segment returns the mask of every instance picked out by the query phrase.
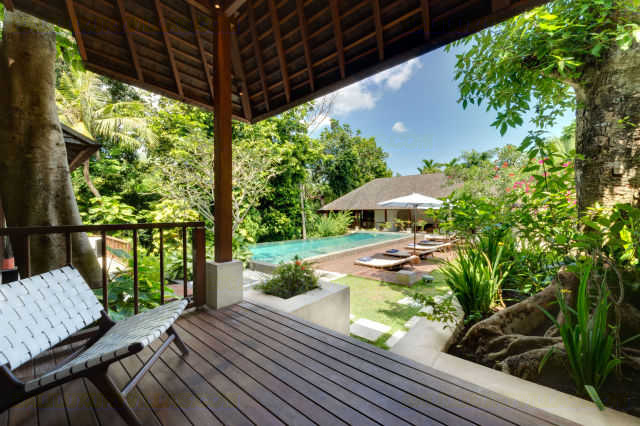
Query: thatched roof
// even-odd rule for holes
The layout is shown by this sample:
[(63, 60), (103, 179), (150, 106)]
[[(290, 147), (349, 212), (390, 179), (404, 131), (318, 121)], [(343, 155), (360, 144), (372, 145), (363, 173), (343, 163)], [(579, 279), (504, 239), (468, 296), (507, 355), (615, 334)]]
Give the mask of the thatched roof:
[(436, 198), (442, 198), (451, 194), (459, 185), (448, 185), (446, 176), (441, 173), (435, 173), (433, 174), (402, 176), (376, 179), (337, 199), (321, 208), (320, 211), (359, 210), (378, 210), (383, 209), (377, 203), (413, 193), (417, 193), (430, 196)]
[(56, 0), (0, 0), (9, 10), (18, 9), (73, 31), (86, 68), (97, 73), (192, 104), (212, 110), (214, 105), (213, 58), (216, 51), (217, 14), (224, 12), (231, 22), (230, 45), (233, 74), (231, 83), (233, 115), (238, 119), (253, 122), (275, 115), (302, 103), (319, 97), (504, 20), (547, 1), (542, 0), (386, 0), (381, 2), (366, 0)]
[(99, 149), (101, 145), (79, 133), (66, 125), (61, 124), (66, 147), (69, 166), (71, 171), (78, 167), (82, 164), (89, 158)]

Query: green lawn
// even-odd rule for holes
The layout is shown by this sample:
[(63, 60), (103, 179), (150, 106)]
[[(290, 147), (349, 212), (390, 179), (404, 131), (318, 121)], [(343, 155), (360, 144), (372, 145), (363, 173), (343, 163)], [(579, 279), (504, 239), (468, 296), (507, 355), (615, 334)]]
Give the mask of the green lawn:
[(419, 282), (410, 287), (353, 276), (342, 277), (334, 282), (350, 287), (350, 303), (351, 313), (357, 319), (364, 318), (384, 324), (391, 327), (390, 332), (380, 337), (374, 344), (382, 348), (386, 349), (384, 342), (395, 332), (399, 330), (406, 330), (404, 324), (419, 312), (420, 308), (409, 305), (403, 305), (396, 303), (406, 297), (411, 297), (416, 293), (433, 296), (446, 294), (450, 288), (444, 283), (442, 274), (437, 270), (430, 274), (434, 277), (434, 281), (430, 283)]

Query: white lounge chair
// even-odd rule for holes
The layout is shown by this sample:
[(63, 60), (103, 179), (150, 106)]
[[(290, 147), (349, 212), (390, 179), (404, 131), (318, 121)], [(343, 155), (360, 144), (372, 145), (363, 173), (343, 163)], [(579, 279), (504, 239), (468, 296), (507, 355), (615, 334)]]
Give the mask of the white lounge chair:
[[(65, 267), (41, 275), (0, 286), (0, 387), (0, 412), (47, 390), (78, 378), (87, 378), (99, 389), (128, 425), (141, 425), (139, 420), (127, 402), (126, 397), (170, 343), (174, 341), (184, 356), (189, 352), (172, 327), (189, 302), (185, 299), (169, 303), (118, 322), (111, 321), (89, 286), (74, 267)], [(65, 361), (38, 377), (23, 381), (12, 374), (14, 370), (42, 353), (66, 341), (77, 332), (93, 324), (97, 324), (97, 331), (88, 335), (86, 344)], [(168, 337), (154, 354), (122, 390), (118, 389), (107, 373), (109, 366), (115, 362), (139, 352), (166, 332)]]
[(398, 259), (387, 259), (379, 257), (366, 257), (360, 258), (355, 261), (355, 264), (374, 268), (383, 269), (387, 269), (391, 270), (395, 269), (399, 269), (406, 264), (411, 264), (420, 260), (418, 256), (410, 256), (410, 257)]
[(416, 251), (420, 251), (422, 255), (429, 253), (433, 253), (449, 247), (452, 247), (454, 243), (453, 242), (441, 243), (443, 244), (433, 245), (409, 244), (405, 247), (408, 249), (415, 249)]

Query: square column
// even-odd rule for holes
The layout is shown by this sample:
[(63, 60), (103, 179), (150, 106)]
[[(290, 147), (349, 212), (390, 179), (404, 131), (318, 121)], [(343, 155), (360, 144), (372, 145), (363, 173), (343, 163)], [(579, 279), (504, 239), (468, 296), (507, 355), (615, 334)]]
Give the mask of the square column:
[(214, 309), (218, 309), (241, 302), (243, 299), (243, 265), (241, 261), (235, 260), (228, 262), (207, 262), (206, 271), (206, 292), (207, 298), (206, 302), (208, 306)]

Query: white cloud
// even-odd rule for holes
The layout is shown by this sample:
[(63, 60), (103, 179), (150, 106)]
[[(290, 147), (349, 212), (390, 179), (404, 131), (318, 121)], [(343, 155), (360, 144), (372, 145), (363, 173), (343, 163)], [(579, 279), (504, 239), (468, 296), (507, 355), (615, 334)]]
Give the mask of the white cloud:
[(357, 82), (339, 91), (335, 97), (332, 112), (338, 115), (346, 115), (352, 111), (363, 110), (370, 110), (374, 108), (377, 102), (378, 98), (366, 85), (364, 82)]
[(370, 78), (377, 84), (383, 85), (387, 88), (395, 91), (400, 89), (404, 84), (410, 80), (414, 72), (422, 68), (422, 64), (419, 59), (414, 58), (404, 63), (382, 72)]
[(411, 60), (344, 88), (329, 96), (333, 96), (332, 116), (344, 116), (354, 111), (374, 109), (386, 90), (397, 91), (409, 81), (416, 71), (422, 68), (422, 64), (419, 59), (411, 59)]
[(404, 133), (408, 131), (408, 130), (403, 122), (398, 121), (393, 125), (392, 130), (397, 133)]

